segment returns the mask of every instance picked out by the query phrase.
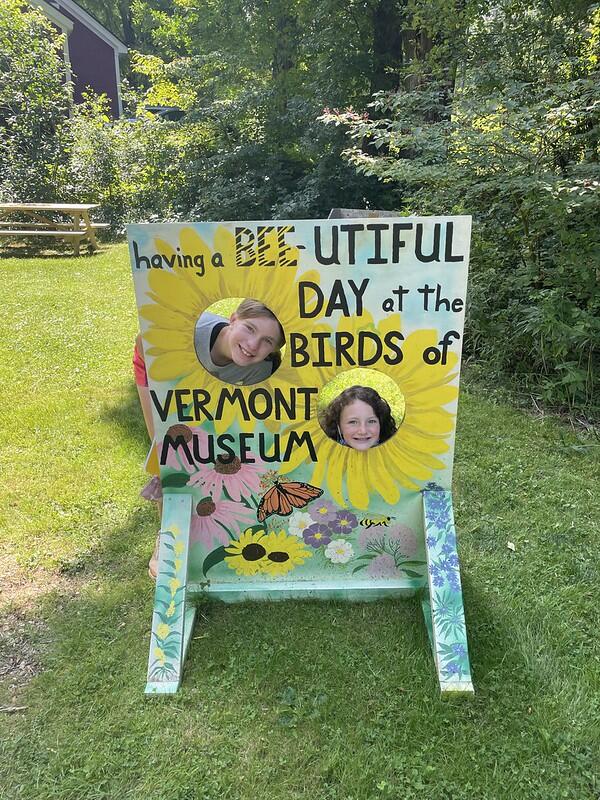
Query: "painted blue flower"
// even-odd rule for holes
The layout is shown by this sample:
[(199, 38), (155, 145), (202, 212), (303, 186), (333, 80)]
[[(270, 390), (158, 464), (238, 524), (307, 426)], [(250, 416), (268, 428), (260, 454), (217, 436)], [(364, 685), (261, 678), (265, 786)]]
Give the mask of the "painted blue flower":
[(444, 531), (450, 525), (450, 500), (446, 493), (437, 493), (435, 492), (428, 495), (427, 500), (427, 518), (429, 526), (434, 525)]
[(451, 645), (452, 651), (456, 656), (462, 657), (466, 655), (466, 649), (462, 643), (457, 642)]
[(460, 665), (456, 662), (449, 662), (444, 668), (445, 673), (450, 676), (455, 675), (460, 675), (461, 671)]

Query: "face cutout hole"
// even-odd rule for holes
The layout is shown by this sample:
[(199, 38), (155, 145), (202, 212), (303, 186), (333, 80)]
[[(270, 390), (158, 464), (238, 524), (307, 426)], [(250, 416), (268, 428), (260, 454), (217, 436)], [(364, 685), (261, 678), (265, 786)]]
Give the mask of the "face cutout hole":
[(240, 385), (251, 385), (268, 379), (280, 366), (285, 337), (282, 326), (272, 311), (259, 300), (239, 298), (223, 298), (209, 306), (197, 320), (194, 330), (194, 347), (198, 360), (210, 374), (226, 383)]
[(340, 374), (325, 385), (321, 391), (318, 402), (319, 421), (325, 433), (336, 442), (359, 451), (365, 451), (386, 441), (392, 437), (404, 420), (405, 412), (405, 399), (399, 388), (392, 378), (378, 371), (364, 368), (356, 368)]

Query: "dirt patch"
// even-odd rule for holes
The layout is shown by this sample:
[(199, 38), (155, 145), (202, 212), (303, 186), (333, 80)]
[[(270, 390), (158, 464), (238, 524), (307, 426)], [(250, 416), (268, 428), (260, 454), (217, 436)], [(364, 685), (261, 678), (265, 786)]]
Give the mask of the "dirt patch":
[(73, 595), (79, 588), (81, 581), (77, 576), (39, 569), (34, 571), (27, 571), (18, 566), (17, 562), (12, 555), (0, 552), (0, 616), (8, 609), (17, 607), (21, 610), (32, 608), (35, 600), (50, 592), (67, 595)]
[(12, 612), (0, 617), (0, 680), (8, 691), (9, 695), (14, 698), (18, 696), (19, 692), (41, 669), (41, 657), (49, 643), (47, 626), (41, 619), (29, 619), (19, 612)]
[(0, 554), (0, 682), (11, 698), (16, 698), (22, 689), (41, 669), (43, 656), (51, 642), (48, 627), (36, 608), (36, 601), (50, 592), (68, 597), (78, 593), (82, 581), (76, 576), (53, 573), (43, 570), (29, 572), (21, 569), (10, 554)]

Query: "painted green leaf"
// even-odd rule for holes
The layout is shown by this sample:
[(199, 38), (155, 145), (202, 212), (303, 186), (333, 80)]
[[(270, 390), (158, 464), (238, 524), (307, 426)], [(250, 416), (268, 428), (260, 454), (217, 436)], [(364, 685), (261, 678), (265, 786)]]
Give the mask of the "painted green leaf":
[(163, 489), (168, 488), (180, 488), (184, 487), (187, 483), (189, 479), (189, 475), (186, 473), (174, 472), (161, 479), (161, 482)]
[(223, 561), (227, 554), (225, 550), (225, 546), (220, 546), (220, 547), (210, 552), (205, 559), (203, 565), (203, 573), (206, 577), (207, 571), (217, 564)]
[(423, 577), (421, 573), (416, 572), (416, 571), (404, 568), (404, 566), (402, 566), (398, 568), (405, 573), (408, 577), (413, 578), (419, 578)]

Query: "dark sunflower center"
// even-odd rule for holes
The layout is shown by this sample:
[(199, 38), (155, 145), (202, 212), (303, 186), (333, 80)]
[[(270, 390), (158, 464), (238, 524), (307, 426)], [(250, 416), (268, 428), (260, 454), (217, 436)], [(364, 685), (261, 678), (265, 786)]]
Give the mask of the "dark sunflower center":
[(212, 499), (206, 498), (197, 503), (196, 510), (198, 516), (203, 517), (209, 516), (213, 514), (216, 509), (216, 506)]
[(277, 563), (282, 563), (290, 559), (289, 553), (285, 552), (274, 551), (274, 552), (269, 553), (268, 558), (270, 560)]
[(224, 461), (223, 456), (217, 456), (215, 464), (215, 471), (220, 474), (231, 475), (240, 471), (241, 467), (241, 462), (239, 458), (235, 456), (232, 460)]
[(245, 546), (242, 551), (242, 556), (245, 560), (250, 561), (255, 561), (260, 559), (264, 556), (266, 552), (265, 548), (261, 545), (257, 543), (252, 543)]
[(173, 424), (167, 431), (167, 435), (174, 439), (179, 436), (183, 437), (185, 442), (188, 443), (192, 440), (193, 434), (191, 430), (187, 425), (183, 424)]

